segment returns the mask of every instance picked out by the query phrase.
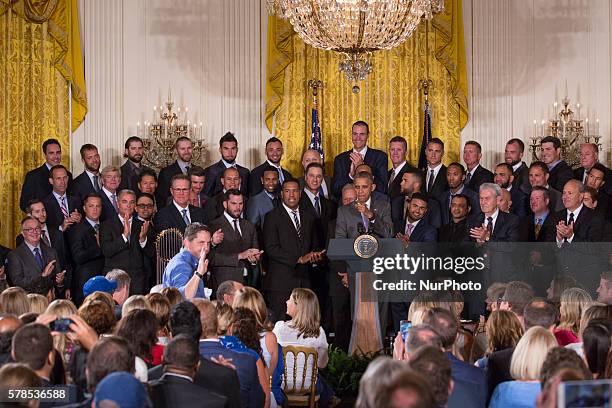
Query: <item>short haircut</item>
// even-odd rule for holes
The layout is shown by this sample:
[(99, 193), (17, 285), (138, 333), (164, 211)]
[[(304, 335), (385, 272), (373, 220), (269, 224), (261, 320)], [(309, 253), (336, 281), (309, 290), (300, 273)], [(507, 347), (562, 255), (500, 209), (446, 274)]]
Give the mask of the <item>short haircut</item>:
[(142, 198), (144, 197), (150, 199), (154, 204), (155, 200), (155, 199), (153, 195), (149, 193), (142, 193), (142, 192), (138, 194), (137, 198), (137, 202)]
[(163, 364), (166, 366), (173, 366), (175, 367), (189, 370), (195, 368), (198, 364), (200, 359), (199, 346), (198, 341), (186, 335), (181, 334), (173, 338), (165, 347), (163, 354)]
[(46, 326), (39, 323), (29, 323), (18, 329), (13, 337), (12, 346), (12, 355), (16, 361), (28, 365), (32, 370), (36, 371), (42, 369), (47, 361), (49, 355), (53, 350), (53, 340), (50, 329)]
[(188, 141), (189, 143), (193, 144), (192, 140), (188, 137), (184, 136), (182, 136), (178, 138), (177, 139), (175, 142), (175, 148), (177, 148), (179, 143), (180, 142), (184, 141)]
[(523, 312), (525, 307), (531, 300), (534, 296), (534, 291), (530, 285), (521, 281), (510, 281), (508, 284), (502, 298), (503, 301), (508, 302), (510, 309), (519, 316), (523, 316)]
[[(0, 369), (0, 389), (6, 390), (7, 389), (14, 389), (32, 387), (42, 387), (42, 379), (30, 368), (27, 365), (18, 363), (5, 363)], [(31, 406), (24, 402), (23, 405), (13, 404), (8, 403), (4, 406), (12, 406), (17, 407), (22, 406), (26, 407)]]
[(419, 192), (414, 192), (411, 197), (411, 201), (416, 199), (419, 200), (424, 201), (428, 206), (428, 198), (426, 194)]
[(228, 201), (230, 200), (230, 196), (243, 196), (242, 192), (238, 189), (228, 189), (224, 194), (224, 201)]
[(547, 165), (541, 161), (535, 161), (530, 164), (529, 169), (531, 169), (537, 167), (541, 169), (545, 174), (549, 174), (549, 170)]
[(293, 178), (288, 178), (284, 180), (282, 184), (281, 189), (284, 189), (286, 185), (290, 183), (294, 183), (297, 184), (299, 190), (299, 184), (298, 180), (297, 180)]
[(129, 149), (131, 143), (136, 142), (143, 144), (143, 142), (141, 138), (137, 136), (130, 136), (126, 141), (124, 145), (125, 149)]
[(60, 142), (56, 139), (55, 138), (52, 138), (45, 140), (42, 145), (42, 149), (43, 153), (47, 154), (47, 147), (54, 144), (59, 146), (61, 152), (61, 146)]
[(190, 166), (189, 171), (188, 169), (187, 176), (189, 177), (193, 176), (198, 177), (206, 177), (206, 171), (202, 168), (198, 166)]
[(532, 189), (530, 195), (535, 191), (539, 191), (543, 193), (545, 199), (551, 200), (550, 199), (550, 194), (549, 190), (545, 187), (541, 186), (534, 186), (536, 187), (532, 187)]
[(101, 171), (101, 176), (104, 178), (108, 173), (115, 172), (119, 174), (120, 177), (121, 175), (121, 169), (117, 166), (111, 165), (107, 165), (109, 166), (105, 166)]
[(127, 195), (132, 195), (136, 200), (136, 195), (135, 191), (128, 189), (123, 189), (117, 193), (117, 199), (120, 200), (122, 196)]
[(235, 287), (235, 281), (231, 280), (226, 280), (221, 283), (217, 288), (216, 295), (217, 302), (223, 302), (224, 295), (232, 295), (236, 292)]
[(228, 172), (236, 172), (239, 176), (239, 172), (237, 168), (231, 167), (226, 167), (221, 174), (220, 178), (225, 178)]
[(405, 342), (405, 349), (410, 354), (416, 350), (424, 346), (432, 346), (440, 348), (442, 347), (442, 341), (440, 337), (433, 327), (425, 324), (420, 324), (411, 327), (408, 331)]
[(545, 143), (552, 143), (555, 149), (559, 149), (561, 146), (561, 142), (559, 138), (552, 136), (547, 136), (543, 138), (540, 143), (541, 145)]
[(170, 312), (169, 325), (172, 336), (184, 335), (196, 341), (198, 341), (202, 333), (202, 328), (200, 318), (200, 312), (194, 303), (188, 301), (184, 301), (175, 305)]
[(593, 143), (584, 143), (580, 144), (580, 148), (584, 147), (582, 146), (588, 146), (592, 148), (594, 152), (598, 153), (599, 152), (599, 148), (597, 144)]
[(493, 190), (495, 194), (496, 197), (500, 197), (502, 193), (501, 187), (498, 185), (494, 183), (482, 183), (479, 188), (479, 192), (481, 192), (484, 190)]
[(59, 164), (51, 167), (49, 171), (50, 177), (51, 178), (53, 178), (54, 172), (57, 170), (63, 169), (68, 175), (68, 171), (66, 167), (60, 164)]
[[(44, 204), (41, 199), (36, 198), (32, 198), (27, 202), (26, 211), (27, 214), (31, 214), (33, 205), (40, 203), (41, 204), (42, 204), (44, 208)], [(23, 222), (25, 219), (21, 221)]]
[(358, 179), (359, 178), (364, 178), (368, 179), (372, 184), (374, 182), (374, 178), (373, 178), (372, 174), (368, 173), (369, 172), (362, 171), (355, 175), (354, 180)]
[(89, 391), (92, 392), (103, 378), (113, 372), (123, 371), (133, 373), (135, 369), (135, 356), (128, 343), (123, 337), (113, 336), (103, 337), (96, 343), (87, 356), (87, 382)]
[(592, 375), (582, 358), (573, 350), (563, 347), (553, 347), (548, 353), (542, 365), (540, 376), (540, 380), (542, 389), (546, 387), (551, 379), (562, 369), (569, 368), (578, 371), (583, 375), (585, 379), (591, 379)]
[(427, 145), (432, 144), (437, 144), (441, 146), (443, 151), (444, 149), (444, 142), (439, 138), (435, 137), (430, 140)]
[(438, 406), (446, 406), (449, 395), (449, 386), (451, 382), (451, 364), (449, 360), (439, 347), (425, 346), (417, 350), (411, 355), (409, 365), (414, 371), (422, 374), (429, 384), (434, 397), (435, 401)]
[(305, 172), (307, 174), (311, 168), (316, 168), (321, 169), (322, 172), (324, 172), (324, 168), (323, 167), (320, 163), (316, 162), (313, 162), (307, 165)]
[(220, 147), (224, 144), (222, 143), (231, 142), (236, 143), (237, 146), (238, 142), (235, 136), (232, 132), (227, 132), (220, 138), (219, 143), (219, 147)]
[(173, 187), (174, 183), (179, 180), (187, 181), (189, 184), (190, 186), (191, 184), (191, 180), (189, 176), (181, 173), (180, 173), (173, 176), (172, 177), (170, 181), (170, 186)]
[(194, 222), (193, 222), (186, 227), (184, 237), (186, 239), (189, 241), (192, 241), (197, 237), (198, 233), (204, 231), (209, 233), (210, 235), (210, 231), (209, 228), (205, 225), (200, 223)]
[(141, 169), (141, 171), (139, 175), (137, 180), (139, 184), (145, 176), (149, 176), (154, 178), (155, 181), (157, 181), (157, 177), (156, 173), (153, 170), (146, 168), (145, 169)]
[(469, 198), (465, 195), (461, 193), (457, 194), (456, 194), (452, 197), (451, 202), (451, 204), (453, 200), (458, 198), (459, 199), (464, 199), (466, 203), (468, 208), (471, 208), (471, 204)]
[(85, 205), (89, 199), (93, 199), (93, 198), (97, 199), (102, 200), (101, 196), (97, 193), (89, 193), (84, 197), (83, 202), (84, 206)]
[(198, 299), (195, 303), (199, 312), (199, 316), (201, 324), (202, 337), (207, 338), (216, 337), (218, 330), (218, 325), (217, 312), (214, 304), (207, 300), (202, 299)]
[(401, 136), (394, 136), (394, 137), (390, 139), (389, 144), (394, 143), (401, 143), (406, 151), (407, 149), (407, 142), (405, 138)]
[(506, 145), (511, 144), (516, 144), (519, 146), (519, 150), (522, 154), (524, 151), (525, 147), (524, 143), (521, 139), (515, 138), (511, 138), (506, 144)]
[(281, 144), (282, 147), (282, 142), (279, 138), (275, 137), (270, 137), (266, 142), (265, 146), (267, 147), (268, 145), (272, 143), (276, 143), (276, 142)]
[(105, 275), (106, 279), (115, 281), (117, 284), (117, 290), (121, 290), (122, 288), (130, 285), (131, 278), (127, 272), (123, 270), (119, 269), (112, 269)]
[(442, 343), (442, 347), (446, 350), (450, 349), (453, 345), (456, 339), (459, 328), (459, 323), (456, 316), (449, 310), (439, 307), (435, 307), (426, 312), (423, 318), (423, 323), (427, 324), (433, 328), (438, 334)]
[(523, 381), (534, 381), (540, 379), (541, 369), (549, 350), (557, 346), (558, 344), (553, 334), (549, 331), (541, 327), (530, 327), (525, 333), (518, 343), (511, 357), (510, 370), (510, 374), (513, 379)]
[(359, 121), (354, 122), (351, 127), (351, 131), (355, 126), (362, 126), (366, 128), (366, 133), (369, 134), (369, 126), (367, 122), (361, 120), (357, 120)]
[(268, 165), (265, 166), (262, 171), (262, 177), (266, 175), (264, 174), (267, 172), (273, 172), (277, 174), (278, 176), (278, 169), (275, 167), (268, 164)]
[(524, 308), (523, 313), (525, 330), (532, 327), (537, 326), (547, 329), (554, 325), (557, 320), (558, 316), (557, 308), (545, 299), (541, 298), (533, 298)]
[(35, 217), (31, 216), (27, 216), (23, 218), (20, 223), (21, 229), (23, 232), (23, 227), (26, 222), (31, 220), (35, 221), (40, 224), (40, 222)]
[(98, 150), (96, 146), (92, 144), (87, 143), (82, 145), (79, 151), (80, 153), (81, 158), (84, 158), (85, 154), (85, 152), (94, 150), (96, 151)]
[(597, 201), (599, 196), (597, 190), (594, 189), (594, 188), (587, 186), (585, 186), (584, 189), (584, 193), (588, 193), (591, 197), (592, 201)]
[(476, 147), (478, 151), (478, 153), (480, 153), (482, 152), (482, 148), (480, 144), (476, 141), (470, 140), (471, 141), (467, 141), (464, 145), (464, 147), (468, 145), (471, 145)]
[(422, 375), (413, 370), (406, 370), (399, 373), (398, 374), (389, 385), (387, 389), (383, 390), (381, 397), (381, 404), (378, 406), (391, 407), (396, 407), (393, 404), (393, 398), (396, 392), (404, 391), (414, 397), (414, 407), (435, 407), (436, 405), (434, 396), (430, 385)]
[(496, 169), (498, 167), (505, 167), (507, 171), (508, 171), (510, 175), (513, 175), (514, 169), (513, 171), (513, 167), (510, 164), (503, 162), (496, 165)]
[(457, 162), (451, 162), (447, 167), (449, 170), (451, 166), (452, 167), (457, 167), (460, 171), (462, 175), (466, 174), (466, 172), (465, 167), (461, 164)]
[(607, 175), (608, 171), (604, 165), (598, 162), (596, 162), (591, 168), (588, 172), (589, 173), (594, 169), (600, 171), (604, 176), (605, 177)]

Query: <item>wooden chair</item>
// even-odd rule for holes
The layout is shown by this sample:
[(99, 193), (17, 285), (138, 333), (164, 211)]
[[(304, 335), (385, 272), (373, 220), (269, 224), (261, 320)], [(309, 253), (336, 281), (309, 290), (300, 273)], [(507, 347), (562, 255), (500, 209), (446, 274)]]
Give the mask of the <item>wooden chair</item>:
[(156, 264), (157, 280), (157, 284), (161, 283), (163, 274), (166, 267), (169, 262), (180, 250), (182, 246), (183, 236), (179, 230), (175, 228), (170, 228), (161, 232), (155, 241), (157, 265)]
[[(316, 395), (316, 387), (318, 368), (317, 362), (318, 354), (315, 348), (299, 346), (283, 346), (282, 351), (284, 364), (283, 385), (283, 391), (286, 395), (286, 399), (283, 405), (286, 407), (308, 407), (313, 408), (318, 405), (319, 396)], [(287, 356), (293, 355), (293, 369), (290, 374), (287, 363)], [(300, 354), (304, 356), (304, 365), (298, 373), (298, 358)], [(310, 374), (310, 382), (309, 387), (303, 387), (307, 383), (309, 368), (312, 367)], [(290, 388), (287, 379), (292, 379)], [(313, 363), (309, 366), (309, 360)]]

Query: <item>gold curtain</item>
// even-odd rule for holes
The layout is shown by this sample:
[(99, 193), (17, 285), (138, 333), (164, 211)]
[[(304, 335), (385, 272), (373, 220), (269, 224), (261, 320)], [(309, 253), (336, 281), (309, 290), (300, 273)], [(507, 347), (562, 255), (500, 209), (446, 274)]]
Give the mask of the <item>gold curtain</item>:
[(72, 90), (72, 129), (76, 129), (83, 120), (87, 110), (84, 75), (78, 27), (77, 0), (0, 0), (0, 88), (3, 92), (0, 100), (0, 215), (2, 226), (0, 230), (0, 243), (13, 248), (15, 237), (19, 230), (19, 222), (23, 215), (18, 206), (21, 188), (26, 172), (41, 165), (44, 159), (41, 147), (43, 141), (49, 138), (57, 138), (63, 146), (63, 165), (69, 166), (69, 135), (71, 127), (68, 85)]
[(424, 96), (418, 86), (419, 80), (426, 78), (426, 65), (433, 83), (429, 98), (432, 109), (432, 134), (443, 139), (446, 147), (445, 163), (458, 160), (460, 148), (460, 132), (468, 120), (466, 67), (461, 8), (461, 0), (446, 0), (445, 12), (435, 16), (433, 22), (423, 23), (407, 41), (392, 50), (376, 52), (372, 55), (373, 71), (366, 79), (358, 84), (361, 89), (359, 93), (352, 93), (352, 86), (338, 70), (338, 64), (342, 56), (334, 52), (319, 50), (307, 45), (293, 32), (289, 23), (276, 17), (269, 17), (266, 98), (266, 123), (270, 131), (275, 120), (275, 134), (285, 142), (284, 166), (296, 174), (301, 174), (301, 156), (310, 140), (312, 95), (306, 84), (310, 78), (324, 81), (324, 88), (319, 93), (319, 112), (327, 169), (331, 170), (334, 156), (351, 147), (350, 128), (355, 120), (366, 120), (370, 126), (370, 146), (387, 151), (389, 139), (397, 135), (404, 136), (408, 142), (410, 162), (417, 163), (423, 130), (423, 116)]

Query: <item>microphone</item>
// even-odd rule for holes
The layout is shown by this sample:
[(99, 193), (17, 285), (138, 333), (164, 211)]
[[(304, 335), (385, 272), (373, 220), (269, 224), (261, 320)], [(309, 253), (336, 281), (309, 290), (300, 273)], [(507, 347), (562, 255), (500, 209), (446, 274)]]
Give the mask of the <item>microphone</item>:
[(362, 222), (359, 222), (357, 226), (358, 233), (359, 235), (363, 235), (365, 234), (365, 230), (364, 225)]

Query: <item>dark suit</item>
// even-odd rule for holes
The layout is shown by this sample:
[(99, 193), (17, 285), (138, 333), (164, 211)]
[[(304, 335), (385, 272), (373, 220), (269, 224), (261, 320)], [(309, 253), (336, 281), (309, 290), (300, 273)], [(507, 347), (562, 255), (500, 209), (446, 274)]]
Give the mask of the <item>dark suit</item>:
[(200, 348), (200, 355), (207, 359), (216, 358), (220, 355), (227, 359), (231, 359), (232, 363), (236, 366), (236, 371), (239, 379), (240, 389), (241, 406), (246, 407), (259, 408), (263, 406), (265, 401), (265, 396), (259, 381), (255, 358), (247, 353), (240, 353), (226, 348), (218, 341), (205, 341), (201, 340), (199, 344)]
[[(441, 206), (439, 201), (430, 197), (428, 200), (428, 210), (424, 219), (429, 224), (438, 229), (442, 224)], [(402, 195), (394, 198), (391, 202), (391, 214), (393, 223), (400, 222), (405, 218), (405, 211), (406, 195)]]
[[(11, 285), (22, 287), (27, 293), (37, 293), (45, 295), (54, 287), (55, 278), (56, 274), (60, 272), (57, 252), (52, 248), (41, 243), (39, 246), (43, 262), (42, 269), (38, 264), (35, 259), (34, 255), (25, 242), (8, 254), (7, 279)], [(42, 273), (47, 264), (53, 260), (57, 260), (53, 272), (48, 276), (43, 278)]]
[[(489, 241), (496, 242), (514, 242), (518, 241), (520, 237), (519, 224), (519, 218), (512, 214), (505, 213), (500, 210), (499, 209), (497, 218)], [(467, 228), (469, 229), (483, 226), (485, 219), (485, 213), (479, 213), (481, 214), (474, 215), (468, 218)]]
[[(361, 214), (355, 208), (353, 204), (339, 207), (337, 216), (335, 238), (353, 239), (359, 236), (358, 224), (364, 224)], [(371, 199), (371, 209), (376, 215), (375, 222), (369, 224), (373, 234), (381, 238), (388, 238), (392, 236), (393, 232), (393, 222), (391, 216), (391, 210), (388, 201)]]
[(484, 371), (481, 369), (458, 359), (449, 352), (445, 353), (451, 364), (451, 375), (454, 383), (454, 387), (452, 392), (449, 396), (447, 407), (452, 408), (462, 408), (466, 407), (475, 408), (485, 408), (487, 392), (487, 384)]
[[(45, 197), (52, 192), (52, 186), (49, 181), (50, 172), (45, 162), (43, 165), (28, 172), (23, 183), (20, 198), (20, 207), (23, 212), (26, 212), (26, 208), (29, 201), (34, 198), (42, 200)], [(69, 190), (72, 182), (72, 174), (68, 172), (68, 188)]]
[(227, 406), (227, 398), (198, 385), (191, 381), (185, 378), (166, 373), (158, 380), (153, 381), (149, 383), (149, 391), (153, 405), (157, 408), (167, 408), (180, 406), (183, 407), (201, 407), (222, 408)]
[[(257, 194), (263, 190), (261, 179), (263, 177), (264, 169), (270, 166), (272, 166), (266, 161), (252, 170), (249, 176), (248, 185), (248, 192), (251, 197)], [(281, 167), (284, 179), (285, 180), (291, 179), (294, 177), (287, 170)], [(280, 191), (281, 186), (280, 179), (279, 180), (278, 191)]]
[[(417, 169), (407, 162), (406, 162), (395, 176), (388, 186), (388, 194), (391, 200), (400, 195), (402, 195), (401, 191), (401, 187), (400, 185), (402, 180), (403, 174), (410, 170), (411, 172)], [(388, 180), (391, 180), (391, 174), (394, 169), (388, 169)]]
[[(364, 159), (364, 163), (370, 166), (372, 170), (376, 186), (376, 190), (384, 194), (387, 194), (388, 174), (387, 168), (388, 164), (388, 157), (386, 153), (382, 151), (368, 147)], [(350, 155), (353, 151), (352, 149), (342, 153), (335, 157), (334, 162), (333, 195), (340, 200), (342, 189), (346, 184), (352, 184), (353, 180), (349, 176), (351, 165)]]
[[(335, 334), (332, 344), (348, 353), (352, 324), (351, 313), (350, 290), (342, 284), (342, 280), (338, 273), (344, 273), (348, 272), (348, 267), (344, 261), (329, 261), (328, 274), (327, 278), (329, 299), (327, 311), (331, 321), (327, 325), (326, 332), (333, 331)], [(329, 244), (329, 239), (335, 238), (336, 223), (335, 219), (329, 222), (328, 231), (328, 238), (326, 248)]]
[[(326, 198), (335, 202), (337, 201), (336, 197), (334, 197), (332, 189), (332, 180), (330, 176), (324, 175), (323, 180), (327, 189), (327, 194)], [(298, 181), (300, 189), (302, 191), (305, 187), (305, 180), (304, 176), (302, 176), (298, 178)]]
[(104, 273), (114, 269), (121, 269), (125, 271), (129, 274), (131, 279), (130, 290), (130, 294), (144, 294), (148, 293), (148, 284), (150, 277), (145, 275), (144, 268), (145, 256), (150, 258), (154, 256), (154, 242), (155, 236), (151, 226), (148, 231), (146, 245), (142, 248), (139, 241), (139, 236), (143, 223), (139, 220), (132, 219), (131, 231), (129, 241), (125, 242), (122, 236), (123, 230), (123, 226), (121, 221), (118, 217), (114, 217), (103, 222), (100, 229), (100, 244), (105, 257)]
[[(200, 360), (200, 364), (193, 383), (210, 391), (224, 396), (227, 400), (227, 408), (240, 408), (240, 384), (236, 370), (213, 362), (201, 356)], [(148, 370), (148, 377), (149, 381), (158, 380), (163, 374), (163, 365), (158, 365)]]
[[(46, 225), (52, 229), (56, 229), (63, 224), (65, 218), (62, 212), (59, 204), (54, 194), (52, 192), (42, 200), (47, 214)], [(75, 210), (82, 213), (81, 204), (79, 199), (73, 196), (65, 195), (65, 202), (67, 206), (68, 214), (70, 214)]]
[[(111, 201), (102, 188), (99, 193), (101, 197), (102, 207), (102, 211), (100, 217), (100, 222), (103, 222), (109, 219), (117, 217), (117, 212)], [(116, 197), (117, 203), (118, 201), (118, 197)], [(118, 190), (115, 194), (118, 194)]]
[(129, 159), (120, 167), (121, 175), (121, 181), (119, 186), (118, 191), (125, 189), (131, 190), (138, 194), (139, 193), (138, 184), (138, 178), (140, 173), (144, 170), (155, 171), (151, 168), (141, 164), (140, 167), (136, 167)]
[(510, 365), (512, 357), (514, 351), (514, 347), (510, 348), (497, 351), (492, 353), (488, 358), (486, 374), (486, 381), (488, 386), (487, 401), (490, 399), (496, 386), (503, 382), (515, 380), (510, 374)]
[(548, 182), (550, 186), (562, 193), (565, 183), (573, 178), (573, 174), (572, 170), (567, 163), (562, 159), (554, 168), (549, 171), (549, 177)]
[[(160, 172), (158, 178), (158, 186), (155, 195), (157, 204), (159, 209), (166, 205), (168, 198), (170, 195), (170, 183), (173, 176), (179, 174), (183, 174), (183, 173), (177, 161), (163, 168)], [(196, 167), (200, 167), (193, 164), (189, 164), (188, 168)]]
[(549, 196), (549, 208), (550, 208), (552, 212), (556, 212), (561, 211), (565, 208), (564, 207), (562, 200), (562, 193), (559, 191), (549, 186), (548, 188)]
[[(450, 212), (451, 196), (451, 192), (448, 190), (436, 198), (440, 204), (440, 213), (443, 226), (449, 223), (451, 219)], [(479, 195), (472, 190), (464, 187), (461, 194), (466, 196), (468, 199), (468, 203), (471, 208), (469, 215), (473, 215), (478, 214), (482, 211), (480, 211)]]
[(490, 171), (479, 164), (477, 168), (474, 171), (468, 183), (467, 181), (465, 186), (478, 194), (480, 186), (484, 183), (493, 183), (494, 178), (494, 174)]
[[(596, 215), (595, 211), (590, 209), (583, 205), (581, 210), (574, 222), (574, 228), (573, 226), (574, 236), (571, 242), (597, 242), (601, 240), (603, 229), (603, 220)], [(562, 220), (567, 222), (568, 209), (564, 209), (556, 214), (557, 221)]]
[[(612, 173), (610, 169), (606, 167), (605, 182), (603, 188), (608, 195), (612, 195)], [(582, 182), (584, 177), (585, 169), (583, 166), (573, 170), (573, 178), (574, 178)]]
[(524, 194), (529, 195), (531, 190), (531, 186), (529, 182), (529, 169), (527, 165), (522, 161), (521, 164), (517, 169), (517, 170), (513, 172), (514, 179), (512, 183), (513, 189), (516, 188), (520, 189)]
[(83, 285), (92, 277), (102, 274), (105, 259), (101, 248), (96, 239), (96, 232), (87, 219), (83, 218), (80, 223), (74, 225), (69, 228), (66, 234), (68, 243), (74, 263), (74, 268), (72, 280), (72, 296), (76, 305), (80, 305), (84, 299), (83, 290)]
[(529, 197), (518, 188), (516, 188), (513, 186), (510, 192), (512, 203), (510, 210), (512, 214), (522, 217), (526, 216), (530, 210)]
[[(437, 242), (437, 230), (432, 226), (422, 219), (418, 223), (411, 232), (410, 237), (411, 242)], [(398, 233), (404, 234), (407, 221), (405, 220), (399, 223), (394, 223), (394, 235)]]
[(292, 219), (287, 212), (283, 204), (266, 214), (263, 232), (264, 248), (268, 256), (268, 267), (267, 274), (264, 280), (264, 288), (267, 295), (267, 305), (273, 313), (273, 321), (284, 319), (286, 308), (285, 303), (293, 289), (300, 287), (310, 288), (310, 264), (298, 264), (298, 258), (316, 249), (315, 244), (314, 218), (306, 212), (299, 211), (301, 239), (298, 235)]
[[(210, 268), (212, 272), (213, 284), (213, 288), (215, 291), (219, 284), (227, 280), (231, 280), (251, 285), (253, 281), (257, 265), (251, 265), (247, 259), (239, 260), (238, 257), (239, 253), (251, 248), (259, 248), (259, 244), (255, 227), (247, 220), (239, 219), (238, 222), (241, 234), (235, 231), (234, 225), (223, 215), (210, 223), (211, 230), (214, 231), (221, 229), (224, 235), (222, 243), (216, 246), (210, 264)], [(247, 276), (243, 276), (246, 268)]]
[[(220, 159), (218, 162), (210, 166), (205, 169), (206, 175), (205, 185), (202, 191), (208, 196), (211, 197), (223, 191), (223, 186), (220, 180), (226, 168), (225, 164)], [(250, 173), (248, 169), (235, 163), (237, 171), (238, 170), (241, 181), (240, 190), (246, 197), (248, 195), (249, 181), (249, 175)]]
[(535, 221), (533, 215), (524, 216), (521, 220), (521, 241), (530, 242), (555, 242), (556, 238), (556, 226), (558, 221), (555, 213), (549, 212), (543, 223), (537, 236), (535, 232)]
[[(74, 179), (69, 192), (70, 194), (79, 199), (81, 205), (83, 204), (85, 197), (89, 194), (96, 193), (102, 188), (98, 184), (98, 191), (95, 190), (92, 179), (89, 176), (85, 170), (78, 176)], [(99, 184), (101, 181), (101, 175), (99, 175), (98, 182)]]
[(467, 241), (469, 238), (467, 227), (467, 217), (458, 223), (452, 222), (452, 221), (447, 224), (440, 227), (438, 231), (438, 242), (458, 242)]
[[(447, 175), (447, 167), (443, 164), (435, 178), (431, 190), (428, 189), (428, 174), (425, 174), (423, 178), (425, 185), (423, 186), (428, 196), (434, 198), (442, 194), (446, 190), (448, 190)], [(428, 166), (425, 171), (427, 173), (431, 173), (431, 168), (430, 170)]]
[[(168, 205), (158, 211), (155, 215), (153, 221), (157, 234), (169, 228), (177, 228), (183, 235), (187, 226), (184, 221), (182, 214), (174, 204), (175, 203), (169, 203)], [(204, 209), (190, 205), (188, 205), (189, 218), (191, 222), (198, 222), (203, 224), (207, 224), (209, 220)]]

